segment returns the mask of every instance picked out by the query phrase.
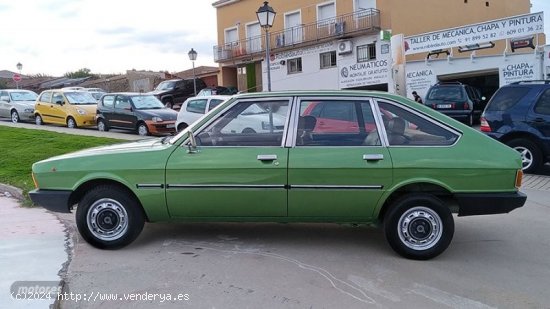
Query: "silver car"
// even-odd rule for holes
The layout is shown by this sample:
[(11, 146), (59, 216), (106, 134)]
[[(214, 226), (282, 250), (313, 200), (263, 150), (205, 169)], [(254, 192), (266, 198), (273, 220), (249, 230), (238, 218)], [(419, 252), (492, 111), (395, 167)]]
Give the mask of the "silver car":
[(12, 122), (16, 123), (22, 121), (27, 121), (34, 122), (34, 108), (35, 102), (38, 96), (35, 92), (27, 90), (17, 89), (4, 89), (0, 91), (0, 117), (11, 118)]

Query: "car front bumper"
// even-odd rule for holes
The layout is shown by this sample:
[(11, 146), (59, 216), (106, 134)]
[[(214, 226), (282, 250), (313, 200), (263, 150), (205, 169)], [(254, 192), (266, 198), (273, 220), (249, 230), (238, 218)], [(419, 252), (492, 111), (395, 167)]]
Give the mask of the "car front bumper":
[(51, 211), (65, 213), (71, 213), (70, 209), (69, 200), (72, 191), (68, 190), (44, 190), (36, 189), (29, 192), (29, 195), (33, 203), (41, 206)]
[(525, 203), (528, 196), (521, 192), (516, 192), (514, 193), (478, 193), (456, 194), (456, 196), (459, 206), (458, 216), (470, 216), (477, 215), (496, 214), (507, 213), (517, 208), (522, 207)]
[(148, 120), (145, 121), (149, 131), (152, 135), (167, 133), (172, 134), (176, 132), (175, 123), (175, 121), (171, 121), (155, 122)]

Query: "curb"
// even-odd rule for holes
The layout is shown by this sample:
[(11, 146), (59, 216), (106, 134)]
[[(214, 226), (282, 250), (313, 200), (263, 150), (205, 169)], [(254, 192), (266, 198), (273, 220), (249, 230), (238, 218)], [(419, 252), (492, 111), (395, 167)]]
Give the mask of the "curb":
[(20, 189), (19, 188), (4, 184), (0, 183), (0, 192), (9, 197), (12, 197), (20, 201), (24, 200), (23, 191)]

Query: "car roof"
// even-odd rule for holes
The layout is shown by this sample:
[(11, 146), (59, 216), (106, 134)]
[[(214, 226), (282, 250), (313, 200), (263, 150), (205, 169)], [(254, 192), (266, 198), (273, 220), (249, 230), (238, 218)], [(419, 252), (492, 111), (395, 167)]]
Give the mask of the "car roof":
[(188, 98), (191, 100), (192, 99), (227, 99), (233, 96), (229, 95), (205, 95), (203, 96), (197, 96)]
[(319, 96), (337, 96), (360, 97), (373, 97), (386, 98), (390, 99), (403, 98), (396, 94), (392, 94), (387, 92), (371, 90), (290, 90), (288, 91), (257, 92), (235, 94), (231, 97), (245, 98), (252, 97), (274, 97), (297, 96), (308, 96), (312, 97)]
[(108, 93), (105, 95), (117, 95), (134, 96), (154, 96), (153, 94), (149, 93), (131, 92), (111, 92), (113, 93)]

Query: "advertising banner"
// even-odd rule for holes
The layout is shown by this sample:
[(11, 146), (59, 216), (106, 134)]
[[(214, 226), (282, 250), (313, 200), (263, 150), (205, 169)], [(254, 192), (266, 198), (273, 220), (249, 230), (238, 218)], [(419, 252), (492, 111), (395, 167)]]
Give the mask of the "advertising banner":
[(526, 59), (520, 59), (522, 60), (510, 61), (506, 61), (499, 69), (499, 73), (500, 87), (514, 82), (522, 81), (537, 80), (541, 79), (540, 65), (538, 65), (538, 62)]
[(424, 100), (426, 94), (431, 86), (437, 83), (437, 76), (433, 69), (429, 68), (424, 68), (417, 70), (407, 70), (406, 74), (407, 88), (407, 97), (413, 99), (412, 92), (416, 91), (420, 97)]
[(543, 11), (537, 13), (525, 14), (486, 22), (459, 27), (428, 33), (421, 34), (405, 38), (405, 54), (412, 54), (454, 47), (472, 45), (492, 41), (532, 35), (544, 32), (544, 24)]

